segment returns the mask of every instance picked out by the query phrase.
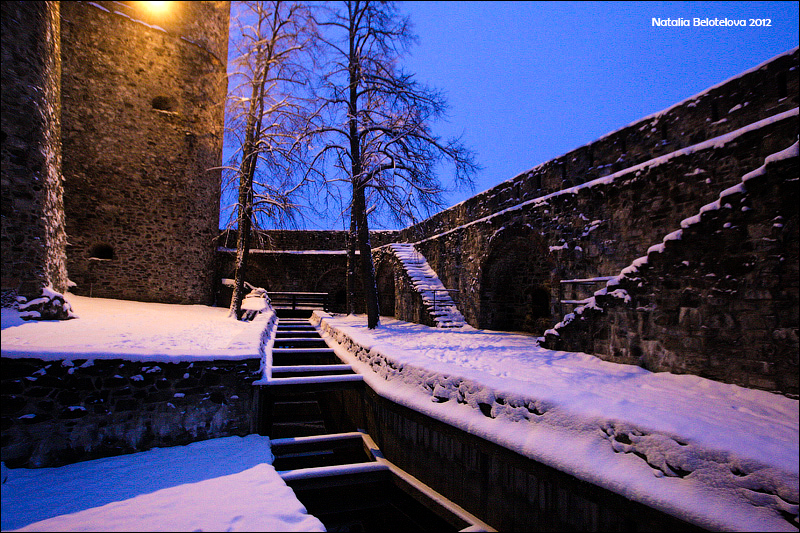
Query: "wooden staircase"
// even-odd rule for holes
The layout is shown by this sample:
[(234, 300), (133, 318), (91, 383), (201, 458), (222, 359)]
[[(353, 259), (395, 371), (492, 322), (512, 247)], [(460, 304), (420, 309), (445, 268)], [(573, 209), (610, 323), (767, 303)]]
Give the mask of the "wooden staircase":
[(310, 513), (320, 519), (329, 531), (495, 531), (490, 527), (386, 460), (370, 436), (353, 428), (343, 428), (342, 417), (334, 416), (330, 395), (346, 391), (364, 391), (363, 378), (337, 356), (307, 318), (298, 318), (294, 311), (289, 318), (281, 318), (281, 310), (276, 310), (279, 316), (272, 353), (271, 376), (264, 385), (259, 385), (257, 415), (258, 433), (270, 436), (274, 467)]

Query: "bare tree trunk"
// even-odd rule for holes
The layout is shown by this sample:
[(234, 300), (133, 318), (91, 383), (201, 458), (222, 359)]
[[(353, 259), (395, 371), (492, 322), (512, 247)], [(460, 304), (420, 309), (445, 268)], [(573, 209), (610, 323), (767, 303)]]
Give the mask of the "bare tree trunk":
[(347, 262), (346, 284), (347, 298), (347, 312), (351, 315), (356, 314), (355, 288), (356, 286), (356, 258), (357, 236), (357, 225), (356, 220), (351, 211), (350, 228), (348, 235)]
[[(229, 314), (238, 320), (242, 317), (241, 305), (244, 295), (244, 281), (249, 254), (253, 212), (253, 186), (258, 154), (256, 146), (257, 140), (261, 134), (261, 124), (264, 112), (264, 89), (266, 72), (263, 72), (258, 82), (254, 84), (246, 128), (240, 176), (238, 202), (238, 230), (236, 268), (233, 294)], [(266, 64), (266, 60), (259, 55), (258, 60)]]
[(374, 267), (371, 254), (371, 249), (365, 198), (365, 187), (360, 184), (354, 189), (352, 210), (357, 222), (358, 245), (361, 258), (362, 279), (365, 299), (368, 323), (368, 329), (375, 329), (379, 324), (379, 306)]
[(237, 242), (237, 251), (234, 289), (232, 297), (230, 315), (240, 320), (242, 315), (241, 307), (242, 301), (245, 293), (244, 280), (246, 273), (250, 247), (251, 221), (249, 216), (240, 217)]

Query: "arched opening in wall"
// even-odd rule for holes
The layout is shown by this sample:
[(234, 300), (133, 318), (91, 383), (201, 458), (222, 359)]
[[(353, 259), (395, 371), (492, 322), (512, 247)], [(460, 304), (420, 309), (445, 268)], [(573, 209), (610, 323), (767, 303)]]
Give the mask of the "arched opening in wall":
[(376, 282), (378, 290), (378, 297), (380, 313), (383, 316), (395, 316), (395, 270), (393, 262), (389, 259), (385, 259), (377, 266)]
[(541, 238), (528, 228), (506, 230), (492, 239), (488, 256), (481, 271), (480, 312), (479, 327), (487, 329), (524, 332), (540, 335), (552, 325), (552, 319), (550, 291), (552, 265), (549, 257), (550, 253)]
[(94, 245), (90, 250), (89, 257), (91, 259), (107, 260), (111, 260), (115, 259), (114, 248), (108, 244), (103, 243)]

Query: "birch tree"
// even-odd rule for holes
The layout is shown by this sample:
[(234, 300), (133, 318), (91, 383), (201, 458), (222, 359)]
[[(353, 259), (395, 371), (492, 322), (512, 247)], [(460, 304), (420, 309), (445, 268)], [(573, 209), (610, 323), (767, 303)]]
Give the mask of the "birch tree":
[(235, 220), (237, 228), (237, 244), (234, 287), (230, 310), (230, 316), (240, 318), (252, 229), (262, 220), (268, 219), (279, 223), (291, 219), (295, 205), (292, 199), (304, 182), (298, 169), (304, 157), (303, 133), (308, 129), (310, 112), (302, 92), (308, 81), (308, 53), (313, 49), (314, 41), (313, 21), (303, 3), (277, 1), (238, 2), (234, 4), (235, 58), (231, 61), (235, 69), (229, 75), (230, 85), (226, 118), (226, 132), (229, 142), (236, 147), (230, 163), (224, 170), (225, 182), (222, 190), (236, 190)]
[(379, 306), (369, 232), (369, 214), (379, 213), (401, 223), (414, 222), (443, 204), (442, 196), (445, 189), (436, 176), (437, 165), (443, 161), (453, 164), (455, 185), (471, 185), (476, 166), (473, 155), (458, 139), (442, 140), (431, 132), (430, 123), (443, 117), (447, 104), (441, 93), (422, 84), (400, 67), (400, 60), (416, 38), (412, 33), (409, 19), (400, 15), (394, 3), (365, 0), (347, 0), (342, 2), (324, 4), (316, 16), (320, 45), (326, 53), (317, 95), (320, 112), (314, 133), (323, 140), (311, 168), (334, 168), (335, 172), (320, 173), (319, 180), (328, 185), (344, 180), (350, 187), (351, 245), (348, 250), (348, 284), (351, 291), (355, 268), (355, 248), (359, 252), (369, 329), (379, 326)]

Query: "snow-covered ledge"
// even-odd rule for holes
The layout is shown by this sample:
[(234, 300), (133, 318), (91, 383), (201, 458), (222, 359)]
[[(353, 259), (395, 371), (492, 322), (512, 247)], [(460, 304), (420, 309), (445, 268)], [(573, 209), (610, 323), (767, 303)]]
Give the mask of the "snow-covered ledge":
[(362, 317), (335, 317), (318, 311), (311, 317), (338, 352), (380, 396), (485, 439), (578, 478), (697, 525), (711, 530), (796, 531), (798, 510), (798, 402), (782, 396), (691, 376), (649, 372), (643, 368), (601, 361), (586, 354), (545, 350), (536, 344), (535, 339), (497, 332), (441, 330), (384, 318), (379, 329), (368, 330)]

